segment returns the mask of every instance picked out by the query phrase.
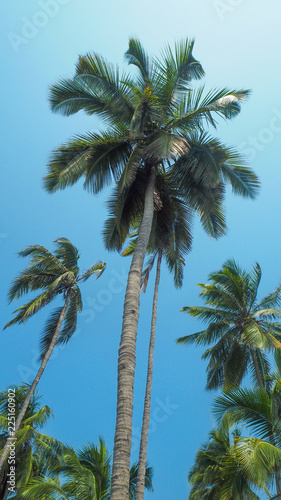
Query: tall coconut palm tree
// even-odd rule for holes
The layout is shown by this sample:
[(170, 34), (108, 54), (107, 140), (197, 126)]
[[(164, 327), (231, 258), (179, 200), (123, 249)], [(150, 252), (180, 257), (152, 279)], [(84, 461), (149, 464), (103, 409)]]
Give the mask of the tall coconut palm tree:
[[(29, 292), (41, 290), (40, 294), (27, 303), (20, 307), (15, 312), (16, 316), (3, 328), (19, 323), (23, 323), (59, 295), (63, 295), (64, 303), (62, 307), (56, 309), (51, 315), (46, 324), (41, 340), (41, 364), (27, 394), (24, 402), (16, 419), (13, 432), (17, 433), (20, 427), (32, 395), (40, 380), (49, 359), (57, 343), (67, 343), (76, 329), (78, 312), (82, 310), (82, 301), (80, 289), (78, 285), (80, 281), (85, 281), (95, 273), (98, 279), (105, 269), (105, 263), (100, 261), (93, 265), (86, 271), (80, 274), (78, 265), (79, 253), (76, 247), (66, 238), (60, 238), (55, 241), (56, 248), (53, 254), (42, 246), (36, 245), (29, 246), (20, 251), (18, 256), (25, 257), (30, 257), (30, 263), (13, 282), (9, 292), (10, 302)], [(0, 471), (9, 451), (9, 444), (8, 439), (0, 457)]]
[(281, 286), (258, 302), (257, 297), (261, 277), (261, 270), (259, 265), (255, 264), (251, 273), (241, 269), (234, 260), (228, 260), (223, 265), (221, 270), (210, 274), (208, 283), (199, 285), (201, 290), (200, 295), (205, 302), (206, 306), (199, 306), (185, 307), (181, 310), (193, 317), (197, 317), (209, 325), (206, 329), (197, 333), (179, 338), (177, 342), (183, 344), (209, 345), (215, 344), (203, 353), (202, 358), (210, 360), (207, 367), (207, 390), (214, 389), (219, 387), (238, 386), (250, 368), (255, 382), (262, 388), (266, 387), (269, 370), (269, 363), (266, 352), (281, 348), (281, 324), (279, 320), (281, 313), (279, 308), (281, 301)]
[[(118, 363), (117, 409), (111, 500), (128, 500), (130, 453), (131, 444), (136, 335), (138, 322), (141, 273), (152, 225), (154, 205), (155, 179), (160, 168), (169, 171), (174, 181), (181, 189), (183, 196), (190, 198), (200, 208), (202, 190), (208, 190), (211, 199), (214, 190), (222, 200), (225, 182), (230, 182), (234, 191), (241, 195), (255, 197), (259, 181), (250, 169), (245, 167), (241, 158), (233, 149), (226, 147), (203, 131), (204, 123), (215, 126), (214, 114), (229, 119), (239, 114), (241, 104), (249, 94), (247, 90), (216, 89), (204, 94), (204, 87), (191, 91), (190, 84), (191, 79), (200, 79), (204, 74), (202, 67), (192, 54), (194, 42), (187, 39), (177, 44), (173, 51), (169, 46), (163, 51), (161, 59), (149, 57), (138, 40), (130, 38), (128, 50), (125, 55), (127, 62), (135, 67), (136, 72), (133, 77), (120, 72), (96, 53), (79, 57), (74, 78), (61, 80), (51, 87), (50, 98), (53, 111), (69, 115), (84, 109), (86, 113), (99, 115), (108, 126), (100, 133), (91, 133), (77, 137), (55, 150), (51, 158), (49, 172), (45, 179), (45, 188), (51, 192), (70, 186), (84, 176), (84, 187), (95, 194), (105, 186), (117, 181), (120, 197), (126, 197), (126, 193), (136, 178), (143, 176), (145, 188), (140, 191), (143, 207), (142, 220), (135, 250), (130, 267), (124, 303), (123, 321)], [(215, 218), (223, 234), (225, 227), (223, 214), (217, 212), (204, 218), (204, 223), (211, 232)]]
[[(104, 441), (100, 437), (98, 447), (91, 443), (88, 444), (76, 452), (69, 446), (61, 457), (61, 462), (54, 466), (52, 472), (47, 477), (35, 478), (21, 488), (20, 493), (23, 499), (32, 500), (58, 499), (63, 500), (108, 500), (110, 496), (111, 457), (106, 448)], [(135, 500), (135, 490), (137, 471), (137, 464), (130, 469), (130, 500)], [(146, 488), (152, 491), (152, 468), (146, 467)]]
[(196, 455), (195, 462), (188, 475), (188, 478), (191, 485), (191, 490), (189, 496), (189, 500), (258, 500), (260, 498), (254, 490), (261, 489), (270, 496), (266, 483), (272, 473), (271, 467), (279, 462), (281, 457), (280, 450), (270, 444), (259, 439), (251, 438), (241, 438), (238, 430), (234, 431), (231, 437), (229, 424), (225, 426), (215, 429), (209, 433), (209, 441), (198, 450)]
[[(140, 444), (138, 476), (136, 488), (136, 500), (141, 500), (144, 496), (145, 469), (147, 458), (147, 443), (149, 427), (154, 352), (158, 294), (162, 256), (164, 256), (169, 269), (174, 274), (174, 283), (176, 287), (182, 286), (183, 277), (184, 257), (187, 252), (191, 250), (192, 236), (192, 218), (194, 213), (198, 212), (198, 206), (194, 206), (192, 198), (188, 203), (180, 197), (180, 192), (174, 185), (169, 175), (165, 172), (157, 172), (154, 196), (154, 212), (151, 232), (147, 252), (152, 255), (146, 268), (143, 272), (142, 284), (145, 291), (151, 270), (156, 259), (157, 266), (153, 302), (150, 340), (149, 347), (147, 377), (142, 427)], [(142, 214), (141, 201), (139, 197), (139, 190), (142, 182), (135, 180), (126, 194), (126, 200), (121, 200), (117, 189), (109, 203), (109, 207), (112, 212), (105, 224), (104, 237), (106, 247), (110, 249), (114, 247), (119, 250), (128, 231), (130, 219), (132, 220), (133, 232), (129, 235), (130, 243), (122, 255), (132, 255), (135, 249)], [(202, 219), (214, 214), (217, 209), (215, 192), (211, 203), (203, 189), (201, 199), (207, 198), (200, 206), (200, 214)], [(211, 235), (220, 236), (220, 226), (214, 221)], [(205, 227), (208, 234), (210, 228)]]
[[(136, 482), (136, 500), (141, 500), (144, 496), (146, 464), (147, 462), (147, 446), (149, 429), (152, 385), (155, 341), (158, 295), (162, 257), (164, 257), (169, 269), (173, 272), (175, 287), (181, 287), (183, 278), (184, 256), (191, 248), (191, 220), (192, 212), (176, 194), (176, 190), (163, 181), (167, 176), (162, 172), (162, 184), (156, 179), (158, 187), (157, 190), (157, 203), (155, 207), (151, 233), (147, 251), (151, 255), (147, 266), (143, 272), (142, 281), (143, 290), (145, 291), (155, 260), (157, 260), (155, 282), (153, 299), (151, 325), (149, 346), (148, 361), (144, 406), (139, 453), (137, 481)], [(126, 256), (134, 254), (141, 218), (139, 213), (139, 221), (137, 224), (136, 213), (133, 222), (133, 232), (129, 235), (130, 241), (128, 246), (122, 255)], [(109, 239), (112, 246), (113, 238), (111, 233), (107, 230), (105, 242)], [(116, 225), (113, 232), (117, 235), (120, 224), (116, 216)], [(115, 206), (115, 213), (118, 211), (119, 203), (117, 199)], [(115, 245), (118, 247), (118, 237)], [(120, 235), (123, 231), (119, 231)]]
[[(14, 466), (16, 470), (16, 492), (20, 488), (37, 473), (37, 456), (40, 455), (45, 464), (50, 462), (54, 463), (64, 448), (63, 444), (53, 438), (44, 434), (39, 430), (44, 426), (53, 415), (52, 410), (46, 405), (42, 407), (41, 396), (35, 391), (30, 400), (23, 420), (18, 431), (16, 439), (12, 440), (14, 447), (13, 458), (11, 464), (4, 466), (0, 475), (0, 500), (6, 499), (9, 493), (8, 474), (10, 470), (10, 465)], [(8, 428), (11, 422), (11, 412), (8, 403), (11, 392), (7, 391), (0, 392), (0, 450), (3, 449), (5, 443), (9, 435)], [(15, 415), (19, 414), (21, 408), (25, 400), (29, 390), (29, 385), (13, 386), (14, 392)]]

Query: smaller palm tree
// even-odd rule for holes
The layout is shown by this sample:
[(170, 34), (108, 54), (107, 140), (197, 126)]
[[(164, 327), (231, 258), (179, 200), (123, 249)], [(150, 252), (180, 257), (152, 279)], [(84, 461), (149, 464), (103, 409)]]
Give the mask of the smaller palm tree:
[(199, 318), (208, 323), (208, 327), (203, 331), (177, 339), (177, 343), (204, 345), (215, 344), (203, 353), (202, 358), (210, 360), (207, 367), (207, 390), (214, 389), (223, 386), (239, 386), (250, 367), (253, 378), (261, 388), (265, 388), (269, 367), (269, 363), (266, 353), (281, 347), (281, 324), (279, 320), (281, 313), (279, 308), (281, 301), (281, 286), (257, 302), (258, 287), (261, 279), (261, 270), (259, 264), (255, 264), (251, 272), (247, 272), (239, 267), (234, 260), (227, 260), (221, 270), (210, 274), (208, 284), (200, 284), (201, 291), (200, 296), (204, 299), (206, 306), (183, 307), (182, 311), (187, 312), (190, 316)]
[(260, 497), (254, 491), (258, 488), (264, 491), (270, 496), (269, 492), (266, 486), (266, 481), (270, 474), (270, 468), (275, 461), (280, 461), (281, 456), (280, 451), (268, 443), (252, 438), (241, 438), (239, 430), (235, 430), (231, 436), (230, 427), (228, 425), (215, 429), (209, 433), (209, 441), (200, 448), (196, 454), (195, 463), (189, 473), (188, 478), (191, 485), (191, 490), (189, 496), (189, 500), (259, 500)]
[[(99, 445), (95, 446), (92, 442), (88, 444), (76, 452), (73, 448), (68, 447), (62, 455), (59, 463), (53, 467), (48, 476), (35, 478), (21, 488), (20, 493), (23, 499), (30, 500), (60, 499), (63, 500), (108, 500), (110, 497), (111, 457), (107, 450), (103, 440), (99, 437)], [(134, 464), (130, 471), (130, 500), (134, 500), (135, 496), (136, 480), (138, 467)], [(147, 466), (146, 473), (146, 488), (152, 491), (152, 469)]]
[[(220, 396), (216, 398), (214, 405), (214, 412), (219, 422), (227, 423), (227, 425), (231, 425), (242, 424), (247, 426), (254, 434), (259, 441), (268, 442), (272, 447), (271, 452), (276, 454), (276, 446), (280, 456), (278, 461), (270, 464), (268, 471), (268, 475), (273, 476), (275, 480), (277, 494), (281, 499), (281, 483), (280, 479), (281, 459), (281, 378), (280, 353), (277, 354), (278, 363), (273, 377), (267, 377), (275, 380), (274, 385), (266, 390), (258, 387), (253, 389), (231, 388), (224, 391)], [(274, 455), (271, 459), (274, 460)]]
[[(47, 435), (41, 433), (41, 429), (53, 415), (52, 410), (46, 405), (42, 407), (41, 400), (41, 396), (35, 391), (30, 400), (23, 420), (17, 434), (17, 439), (13, 441), (15, 447), (15, 451), (16, 483), (17, 491), (31, 479), (34, 475), (38, 475), (39, 457), (42, 465), (43, 463), (45, 469), (49, 463), (54, 464), (64, 449), (64, 445), (55, 439)], [(10, 414), (8, 404), (10, 392), (6, 391), (0, 392), (0, 451), (3, 447), (8, 437), (8, 428), (10, 424), (9, 418)], [(15, 404), (15, 415), (19, 413), (29, 390), (28, 384), (21, 386), (14, 386), (15, 392), (14, 402)], [(10, 468), (7, 464), (3, 469), (0, 475), (0, 500), (7, 498), (8, 490), (8, 478), (7, 474)]]
[[(78, 265), (79, 253), (76, 247), (66, 238), (60, 238), (55, 241), (56, 248), (53, 254), (42, 246), (36, 245), (29, 246), (19, 252), (20, 257), (30, 257), (30, 263), (13, 282), (9, 292), (10, 302), (29, 292), (41, 290), (40, 294), (16, 310), (16, 316), (3, 328), (19, 323), (23, 323), (59, 295), (63, 296), (64, 302), (63, 306), (55, 310), (47, 321), (41, 340), (41, 364), (15, 422), (14, 434), (19, 430), (30, 400), (39, 381), (56, 344), (61, 343), (67, 343), (76, 329), (78, 312), (82, 310), (82, 301), (80, 289), (77, 283), (85, 281), (95, 273), (97, 278), (101, 276), (105, 268), (105, 262), (100, 261), (91, 266), (88, 270), (80, 275)], [(9, 451), (9, 444), (7, 440), (0, 458), (0, 472)]]

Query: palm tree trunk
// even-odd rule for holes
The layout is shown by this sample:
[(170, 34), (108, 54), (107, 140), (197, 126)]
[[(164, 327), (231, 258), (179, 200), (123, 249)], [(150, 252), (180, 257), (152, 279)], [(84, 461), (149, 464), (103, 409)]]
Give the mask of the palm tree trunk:
[(264, 390), (264, 383), (258, 364), (255, 352), (253, 348), (250, 348), (250, 351), (254, 367), (258, 383), (259, 387)]
[(3, 477), (1, 478), (0, 487), (0, 500), (5, 500), (6, 497), (7, 499), (8, 491), (8, 487), (7, 480), (8, 482), (7, 471), (5, 470), (3, 470)]
[(7, 484), (5, 492), (3, 498), (3, 500), (6, 500), (8, 497), (9, 492), (8, 485), (9, 484)]
[[(71, 293), (70, 289), (67, 294), (66, 299), (59, 318), (57, 326), (49, 347), (44, 357), (39, 369), (31, 386), (27, 394), (23, 404), (15, 422), (14, 434), (16, 434), (20, 427), (32, 396), (45, 368), (54, 348), (56, 344), (64, 316), (70, 299)], [(0, 473), (6, 458), (9, 453), (9, 438), (8, 438), (3, 449), (2, 453), (0, 457)]]
[(119, 350), (118, 363), (117, 411), (116, 420), (111, 487), (111, 500), (129, 500), (130, 457), (132, 429), (133, 397), (136, 341), (139, 312), (139, 304), (141, 273), (152, 226), (154, 202), (153, 198), (156, 174), (156, 166), (152, 166), (145, 194), (143, 217), (138, 237), (129, 272), (124, 303), (122, 332)]
[(144, 496), (147, 455), (147, 446), (150, 418), (151, 396), (152, 386), (154, 353), (155, 337), (156, 325), (157, 311), (158, 293), (160, 278), (160, 272), (162, 256), (162, 251), (160, 251), (158, 255), (156, 275), (153, 300), (153, 304), (151, 326), (151, 331), (149, 349), (148, 362), (147, 377), (145, 398), (141, 436), (137, 476), (135, 498), (137, 500), (143, 500)]

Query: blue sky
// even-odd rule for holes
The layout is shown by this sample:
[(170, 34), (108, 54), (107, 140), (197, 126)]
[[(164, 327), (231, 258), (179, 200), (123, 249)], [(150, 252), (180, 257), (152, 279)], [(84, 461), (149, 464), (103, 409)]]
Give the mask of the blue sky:
[[(204, 67), (207, 87), (251, 88), (252, 94), (239, 116), (231, 122), (220, 122), (215, 135), (244, 152), (261, 181), (261, 193), (256, 201), (240, 199), (227, 192), (228, 235), (218, 241), (210, 240), (195, 221), (193, 249), (186, 262), (184, 287), (178, 292), (173, 288), (171, 276), (163, 269), (160, 287), (152, 410), (152, 421), (148, 457), (154, 469), (154, 494), (146, 494), (146, 499), (167, 500), (173, 498), (186, 499), (188, 491), (186, 475), (198, 446), (205, 440), (213, 422), (210, 409), (213, 395), (205, 392), (205, 364), (200, 360), (201, 350), (175, 345), (175, 338), (199, 330), (201, 325), (179, 312), (184, 305), (199, 304), (197, 283), (206, 281), (208, 274), (221, 266), (227, 258), (234, 257), (241, 265), (249, 268), (257, 260), (264, 271), (260, 292), (263, 296), (280, 283), (280, 186), (281, 182), (280, 155), (281, 117), (280, 84), (280, 26), (281, 4), (276, 0), (268, 2), (246, 0), (152, 1), (144, 0), (140, 3), (125, 0), (100, 3), (83, 0), (42, 0), (25, 2), (16, 0), (2, 6), (1, 25), (2, 96), (1, 103), (1, 184), (2, 214), (0, 232), (0, 246), (2, 266), (1, 293), (2, 325), (10, 320), (14, 306), (8, 306), (6, 295), (10, 282), (25, 263), (15, 256), (18, 250), (29, 244), (41, 244), (51, 249), (51, 243), (59, 236), (66, 236), (80, 249), (82, 270), (98, 259), (107, 260), (107, 270), (98, 282), (89, 280), (83, 288), (84, 311), (80, 316), (78, 333), (65, 349), (57, 351), (46, 370), (39, 387), (45, 401), (52, 409), (56, 418), (46, 427), (46, 432), (77, 447), (102, 436), (112, 451), (115, 420), (117, 354), (120, 336), (123, 301), (129, 260), (105, 251), (101, 236), (109, 190), (95, 198), (83, 190), (80, 184), (54, 195), (47, 194), (41, 185), (49, 155), (53, 148), (73, 135), (101, 128), (100, 121), (81, 113), (68, 118), (51, 114), (47, 98), (49, 86), (60, 77), (72, 75), (78, 55), (91, 51), (102, 53), (109, 60), (122, 66), (129, 36), (138, 36), (149, 53), (157, 54), (164, 44), (187, 36), (196, 38), (194, 54)], [(16, 326), (1, 333), (1, 388), (33, 379), (36, 363), (38, 339), (48, 313), (47, 309), (22, 326)], [(141, 298), (141, 311), (138, 336), (132, 459), (136, 459), (143, 400), (151, 308), (152, 284)]]

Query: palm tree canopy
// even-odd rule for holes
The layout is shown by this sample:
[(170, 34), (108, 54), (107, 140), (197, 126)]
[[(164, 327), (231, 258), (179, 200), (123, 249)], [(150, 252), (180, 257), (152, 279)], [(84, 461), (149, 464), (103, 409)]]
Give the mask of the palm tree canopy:
[[(254, 492), (253, 487), (259, 487), (267, 490), (263, 483), (264, 475), (260, 474), (253, 470), (253, 464), (254, 460), (249, 458), (249, 451), (252, 455), (257, 451), (258, 443), (241, 439), (237, 430), (233, 435), (231, 440), (229, 427), (212, 430), (209, 434), (209, 441), (201, 447), (196, 454), (195, 462), (188, 475), (191, 488), (189, 496), (190, 500), (258, 500), (259, 496)], [(263, 464), (260, 468), (263, 473), (265, 468)], [(269, 454), (266, 447), (267, 455)]]
[[(65, 297), (69, 293), (70, 297), (63, 324), (57, 343), (66, 343), (71, 337), (76, 330), (77, 322), (77, 315), (82, 309), (82, 301), (80, 289), (78, 285), (79, 281), (85, 281), (91, 276), (95, 274), (97, 278), (101, 276), (105, 268), (105, 262), (98, 261), (83, 273), (79, 274), (78, 260), (80, 256), (76, 247), (66, 238), (61, 237), (54, 242), (55, 246), (53, 254), (41, 245), (32, 245), (25, 248), (18, 253), (20, 257), (30, 257), (30, 264), (14, 279), (9, 291), (9, 296), (10, 302), (23, 296), (28, 293), (40, 290), (41, 293), (27, 303), (15, 310), (15, 317), (5, 325), (4, 329), (17, 323), (22, 323), (35, 314), (39, 310), (47, 305), (57, 296), (61, 294)], [(63, 307), (59, 307), (51, 314), (46, 323), (40, 343), (41, 349), (41, 359), (44, 357), (52, 338), (57, 325)]]
[[(47, 405), (42, 406), (41, 396), (35, 391), (30, 401), (23, 421), (16, 435), (15, 444), (15, 453), (17, 476), (17, 480), (16, 485), (17, 489), (21, 487), (34, 476), (38, 474), (39, 460), (40, 456), (41, 467), (47, 468), (51, 463), (56, 463), (58, 457), (64, 449), (64, 445), (56, 439), (42, 433), (40, 429), (46, 424), (53, 415), (52, 411)], [(11, 417), (10, 409), (8, 405), (11, 394), (9, 391), (2, 391), (0, 395), (0, 450), (2, 449), (9, 435), (8, 428), (10, 424), (9, 417)], [(15, 417), (18, 414), (24, 402), (30, 386), (26, 384), (21, 386), (13, 386), (14, 394), (13, 398), (15, 405)], [(9, 470), (8, 464), (5, 465), (4, 472)]]
[[(60, 459), (49, 471), (48, 475), (44, 477), (36, 477), (27, 483), (20, 491), (23, 499), (30, 500), (45, 500), (45, 498), (65, 500), (102, 500), (108, 500), (110, 496), (111, 456), (108, 452), (105, 443), (100, 437), (98, 446), (89, 443), (77, 451), (70, 447), (65, 447), (64, 452), (61, 454)], [(130, 473), (130, 500), (134, 500), (135, 489), (137, 473), (137, 464), (132, 466)], [(146, 488), (152, 491), (152, 469), (147, 466), (146, 473)]]
[(256, 373), (250, 353), (254, 353), (258, 368), (264, 382), (269, 371), (269, 363), (265, 352), (274, 350), (281, 347), (281, 325), (279, 321), (280, 316), (281, 286), (261, 300), (257, 300), (258, 289), (261, 278), (261, 270), (259, 265), (255, 264), (251, 272), (247, 272), (239, 267), (235, 260), (227, 260), (220, 270), (209, 275), (209, 283), (199, 285), (201, 290), (200, 294), (206, 305), (200, 306), (185, 307), (181, 310), (193, 317), (197, 317), (209, 325), (206, 329), (197, 333), (179, 338), (177, 343), (188, 344), (206, 345), (215, 344), (203, 353), (202, 357), (209, 360), (207, 371), (207, 389), (213, 389), (221, 386), (234, 385), (239, 385), (250, 366), (253, 377), (256, 381)]
[[(163, 50), (160, 58), (150, 58), (138, 40), (131, 38), (125, 57), (127, 62), (135, 67), (134, 75), (120, 74), (119, 68), (109, 63), (101, 56), (95, 53), (79, 57), (75, 74), (72, 78), (60, 80), (50, 88), (50, 99), (52, 110), (67, 115), (83, 110), (87, 113), (99, 115), (107, 127), (99, 133), (90, 133), (78, 136), (57, 148), (52, 154), (49, 166), (49, 172), (45, 178), (45, 188), (51, 192), (64, 188), (77, 182), (80, 178), (84, 177), (84, 188), (96, 193), (113, 182), (118, 182), (119, 193), (128, 189), (134, 181), (140, 169), (149, 170), (153, 164), (168, 171), (181, 188), (182, 194), (197, 206), (199, 211), (203, 192), (209, 191), (209, 199), (213, 198), (211, 190), (219, 190), (222, 196), (224, 182), (230, 182), (235, 193), (252, 197), (256, 195), (259, 184), (257, 178), (233, 149), (226, 147), (203, 131), (203, 124), (215, 126), (215, 115), (230, 119), (239, 113), (241, 104), (250, 93), (246, 90), (215, 89), (206, 93), (203, 87), (192, 89), (190, 85), (192, 80), (204, 77), (203, 66), (192, 56), (194, 41), (187, 39), (175, 44), (174, 50), (169, 45)], [(211, 221), (205, 221), (205, 226), (211, 226)]]
[(281, 379), (279, 383), (275, 383), (271, 389), (263, 390), (260, 388), (249, 389), (241, 388), (230, 388), (226, 390), (219, 396), (215, 400), (213, 407), (214, 414), (216, 415), (218, 422), (226, 422), (231, 425), (235, 425), (239, 423), (246, 425), (258, 438), (269, 441), (281, 448)]
[[(157, 253), (161, 252), (164, 256), (169, 270), (173, 273), (175, 286), (182, 286), (183, 274), (183, 269), (185, 262), (184, 255), (191, 250), (192, 236), (192, 212), (187, 204), (179, 195), (178, 190), (174, 187), (168, 174), (163, 171), (157, 173), (154, 195), (154, 209), (151, 234), (147, 248), (147, 252), (151, 257), (143, 275), (148, 276), (156, 257)], [(129, 256), (134, 253), (141, 223), (141, 217), (143, 209), (142, 186), (135, 180), (125, 198), (121, 196), (116, 188), (108, 203), (111, 215), (105, 223), (105, 228), (103, 233), (105, 244), (108, 249), (115, 249), (119, 251), (127, 238), (126, 247), (122, 254), (124, 256)]]

